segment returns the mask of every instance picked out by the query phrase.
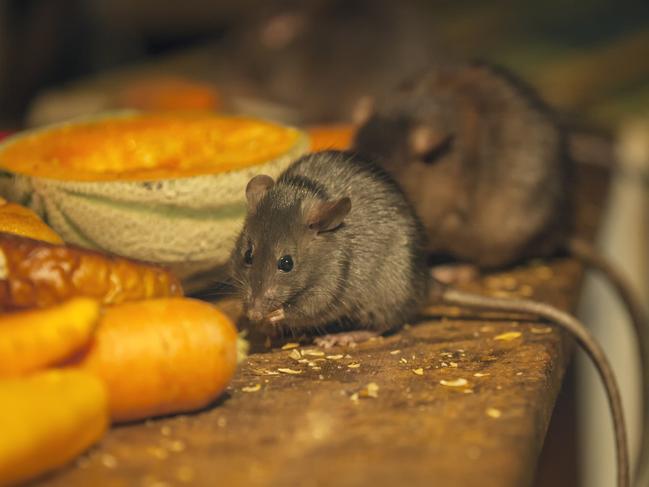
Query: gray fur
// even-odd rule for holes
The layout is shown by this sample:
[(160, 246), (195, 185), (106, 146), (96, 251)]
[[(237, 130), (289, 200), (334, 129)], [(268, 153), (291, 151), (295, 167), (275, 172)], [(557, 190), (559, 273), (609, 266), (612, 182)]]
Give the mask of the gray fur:
[[(293, 329), (323, 327), (333, 322), (382, 331), (398, 326), (415, 316), (427, 299), (429, 280), (425, 259), (423, 230), (400, 190), (391, 178), (372, 163), (351, 153), (328, 151), (307, 155), (291, 165), (261, 199), (254, 212), (249, 212), (232, 258), (233, 275), (241, 288), (246, 310), (255, 305), (264, 316), (283, 305), (285, 312), (284, 326)], [(307, 216), (315, 204), (346, 197), (351, 199), (351, 210), (337, 229), (320, 233), (308, 228)], [(284, 255), (292, 255), (294, 262), (293, 271), (284, 273), (277, 269), (277, 260)], [(250, 244), (254, 247), (252, 266), (244, 265), (244, 255)], [(275, 296), (263, 298), (264, 294), (274, 287)], [(254, 303), (261, 298), (263, 303)]]

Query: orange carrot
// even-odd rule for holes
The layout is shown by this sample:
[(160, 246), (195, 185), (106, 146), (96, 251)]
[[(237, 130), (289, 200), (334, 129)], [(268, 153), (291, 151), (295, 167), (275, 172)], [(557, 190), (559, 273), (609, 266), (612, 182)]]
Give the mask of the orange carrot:
[(205, 302), (184, 298), (166, 298), (126, 303), (106, 308), (97, 330), (95, 339), (87, 351), (78, 361), (78, 365), (98, 375), (107, 384), (112, 419), (116, 422), (134, 420), (152, 416), (195, 410), (207, 405), (220, 395), (232, 378), (236, 368), (237, 334), (233, 323), (215, 307)]
[(13, 485), (33, 478), (69, 462), (101, 437), (109, 424), (107, 394), (104, 386), (98, 378), (86, 372), (71, 370), (50, 370), (25, 377), (0, 380), (0, 486)]
[(0, 378), (28, 373), (62, 362), (88, 344), (99, 317), (99, 302), (86, 298), (75, 298), (60, 304), (49, 308), (18, 312), (0, 315)]

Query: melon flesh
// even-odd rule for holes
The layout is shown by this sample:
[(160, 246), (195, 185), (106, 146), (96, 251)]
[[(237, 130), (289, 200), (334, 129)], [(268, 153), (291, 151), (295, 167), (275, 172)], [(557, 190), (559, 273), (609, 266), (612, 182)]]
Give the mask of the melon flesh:
[[(264, 122), (235, 117), (199, 116), (195, 120), (188, 115), (179, 122), (170, 114), (171, 122), (154, 124), (155, 130), (143, 124), (142, 119), (161, 115), (138, 115), (109, 120), (112, 124), (104, 141), (97, 133), (104, 120), (85, 122), (84, 130), (72, 130), (80, 124), (71, 124), (20, 134), (0, 144), (0, 194), (8, 199), (31, 207), (67, 242), (128, 257), (159, 263), (170, 267), (182, 278), (226, 264), (245, 215), (245, 186), (253, 176), (263, 173), (276, 177), (295, 159), (307, 150), (308, 138), (298, 130)], [(136, 118), (142, 134), (133, 123), (126, 126), (127, 138), (113, 125)], [(135, 144), (147, 148), (135, 156), (120, 144)], [(162, 142), (158, 148), (154, 143), (162, 137), (179, 139), (174, 143)], [(214, 120), (218, 121), (211, 132), (200, 127)], [(212, 165), (209, 161), (210, 152), (202, 145), (213, 144)], [(184, 136), (201, 149), (192, 152)], [(238, 130), (226, 131), (229, 122)], [(81, 147), (74, 148), (75, 136)], [(100, 163), (103, 154), (110, 160)], [(157, 166), (156, 157), (162, 162)]]

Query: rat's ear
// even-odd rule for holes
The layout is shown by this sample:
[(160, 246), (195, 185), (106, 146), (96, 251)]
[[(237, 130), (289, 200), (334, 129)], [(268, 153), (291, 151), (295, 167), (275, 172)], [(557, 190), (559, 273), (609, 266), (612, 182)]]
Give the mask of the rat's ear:
[(249, 181), (246, 187), (246, 195), (249, 211), (254, 211), (261, 199), (268, 190), (273, 187), (274, 181), (270, 176), (264, 175), (257, 175)]
[(374, 109), (375, 101), (373, 97), (368, 95), (364, 95), (357, 99), (352, 109), (352, 121), (353, 125), (358, 126), (364, 125), (370, 118), (374, 113)]
[(324, 232), (333, 230), (342, 224), (343, 220), (347, 216), (351, 209), (351, 201), (349, 197), (345, 197), (340, 199), (331, 201), (321, 201), (315, 204), (309, 211), (307, 215), (307, 224), (310, 229), (319, 232)]
[(445, 155), (453, 148), (454, 135), (438, 131), (426, 125), (422, 124), (411, 129), (408, 140), (410, 152), (417, 159), (428, 164), (432, 164)]

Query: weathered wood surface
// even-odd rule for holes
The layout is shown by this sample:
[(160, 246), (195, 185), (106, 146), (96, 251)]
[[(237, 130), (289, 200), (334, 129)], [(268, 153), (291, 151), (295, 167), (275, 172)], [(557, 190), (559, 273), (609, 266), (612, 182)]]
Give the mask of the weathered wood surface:
[[(326, 486), (356, 486), (431, 485), (496, 487), (529, 485), (569, 355), (570, 343), (563, 334), (544, 323), (522, 317), (507, 319), (500, 315), (445, 308), (429, 308), (421, 321), (394, 335), (351, 348), (329, 350), (324, 357), (304, 353), (316, 348), (307, 344), (292, 350), (274, 349), (252, 354), (241, 368), (227, 394), (212, 407), (195, 414), (170, 417), (114, 428), (96, 447), (70, 467), (36, 484), (53, 487), (100, 486)], [(579, 264), (568, 258), (536, 263), (485, 277), (467, 288), (481, 292), (529, 296), (569, 309), (575, 304), (581, 271)], [(580, 225), (591, 235), (601, 207), (605, 184), (603, 175), (590, 174), (582, 189)], [(356, 397), (371, 382), (379, 386), (375, 397)], [(278, 369), (292, 369), (299, 374), (284, 373)]]

